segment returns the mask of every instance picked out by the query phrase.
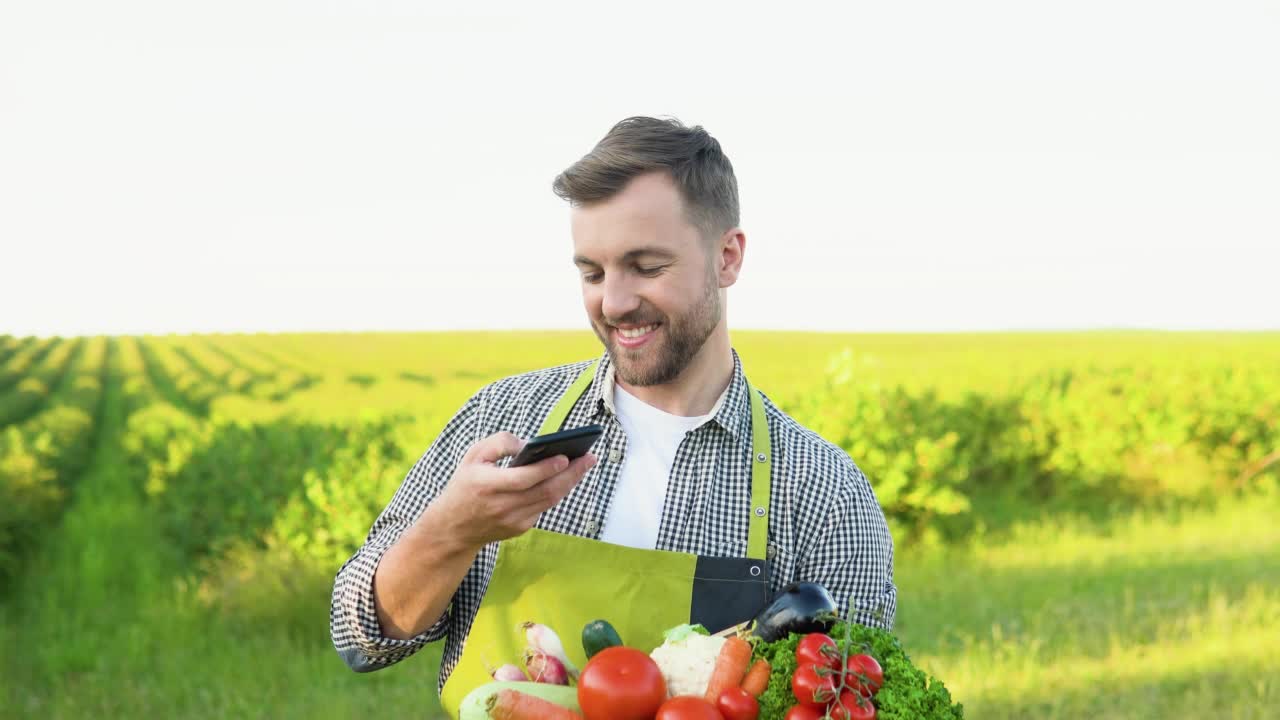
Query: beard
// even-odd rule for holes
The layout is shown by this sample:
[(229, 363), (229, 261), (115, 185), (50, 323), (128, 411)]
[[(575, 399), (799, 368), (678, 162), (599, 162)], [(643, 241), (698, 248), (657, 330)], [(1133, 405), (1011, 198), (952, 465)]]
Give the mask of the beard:
[[(673, 381), (691, 363), (720, 322), (722, 311), (719, 292), (716, 283), (708, 281), (704, 293), (697, 303), (678, 316), (668, 316), (642, 308), (621, 318), (607, 320), (603, 328), (593, 324), (593, 328), (610, 355), (618, 378), (630, 385), (640, 387), (664, 384)], [(643, 347), (636, 349), (623, 348), (613, 341), (609, 326), (616, 323), (642, 325), (660, 323), (654, 332), (657, 337)]]

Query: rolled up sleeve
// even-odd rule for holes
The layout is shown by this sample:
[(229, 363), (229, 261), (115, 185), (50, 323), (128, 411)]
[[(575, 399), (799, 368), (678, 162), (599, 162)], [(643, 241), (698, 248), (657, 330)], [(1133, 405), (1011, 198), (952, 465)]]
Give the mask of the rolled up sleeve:
[(893, 573), (893, 541), (882, 510), (866, 477), (851, 462), (849, 474), (838, 489), (823, 528), (811, 544), (811, 548), (798, 573), (803, 579), (820, 583), (830, 591), (842, 617), (848, 617), (851, 607), (853, 622), (892, 631), (896, 615), (896, 590)]
[(390, 502), (375, 521), (363, 545), (337, 572), (331, 600), (330, 621), (331, 638), (340, 657), (356, 672), (368, 672), (390, 666), (412, 655), (429, 643), (442, 639), (447, 635), (452, 606), (427, 630), (409, 639), (397, 639), (384, 636), (377, 614), (374, 591), (374, 576), (384, 554), (417, 519), (425, 508), (438, 497), (468, 448), (479, 438), (478, 408), (484, 391), (480, 391), (463, 405), (409, 472)]

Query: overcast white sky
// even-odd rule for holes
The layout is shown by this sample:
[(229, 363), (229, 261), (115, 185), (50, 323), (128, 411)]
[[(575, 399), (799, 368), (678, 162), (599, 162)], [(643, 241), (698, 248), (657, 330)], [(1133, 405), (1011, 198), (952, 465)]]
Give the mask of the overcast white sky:
[(716, 135), (736, 167), (748, 243), (744, 272), (728, 298), (731, 327), (836, 330), (933, 330), (1088, 327), (1280, 328), (1280, 4), (1273, 2), (994, 2), (760, 3), (607, 3), (231, 2), (5, 0), (0, 12), (0, 334), (547, 327), (586, 328), (568, 230), (568, 207), (549, 191), (552, 177), (591, 148), (615, 121), (632, 114), (673, 115)]

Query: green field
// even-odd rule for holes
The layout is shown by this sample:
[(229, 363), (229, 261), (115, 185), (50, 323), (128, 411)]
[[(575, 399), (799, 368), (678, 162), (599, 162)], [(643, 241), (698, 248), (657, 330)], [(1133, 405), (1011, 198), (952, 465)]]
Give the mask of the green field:
[[(1280, 686), (1280, 464), (1269, 461), (1280, 448), (1280, 334), (1066, 333), (940, 335), (743, 334), (733, 335), (749, 378), (792, 415), (848, 450), (872, 481), (898, 541), (899, 637), (917, 662), (942, 679), (972, 718), (1277, 717)], [(0, 691), (0, 717), (279, 717), (434, 716), (436, 647), (385, 671), (360, 676), (348, 671), (329, 645), (327, 612), (333, 572), (356, 547), (409, 468), (464, 399), (496, 377), (597, 355), (600, 347), (591, 333), (498, 333), (150, 336), (40, 339), (0, 336)]]

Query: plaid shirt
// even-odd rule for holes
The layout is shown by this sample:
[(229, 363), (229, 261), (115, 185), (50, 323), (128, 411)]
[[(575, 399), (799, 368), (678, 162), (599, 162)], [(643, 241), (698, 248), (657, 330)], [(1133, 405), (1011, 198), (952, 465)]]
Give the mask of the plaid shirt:
[[(337, 572), (331, 606), (331, 636), (336, 648), (355, 671), (371, 671), (394, 664), (434, 641), (447, 637), (439, 677), (439, 689), (456, 665), (495, 564), (497, 545), (483, 547), (454, 595), (450, 608), (434, 625), (410, 640), (390, 639), (382, 634), (375, 610), (372, 578), (382, 555), (441, 492), (468, 448), (476, 441), (503, 430), (524, 438), (535, 436), (545, 417), (590, 360), (502, 379), (483, 388), (463, 405), (411, 470), (385, 510), (377, 518), (363, 546)], [(794, 581), (816, 581), (828, 589), (844, 615), (852, 601), (857, 622), (891, 630), (896, 610), (892, 539), (870, 483), (844, 451), (796, 422), (765, 397), (764, 402), (772, 439), (772, 472), (768, 540), (771, 593)], [(706, 556), (746, 556), (750, 512), (751, 450), (751, 409), (741, 362), (735, 350), (733, 378), (707, 421), (686, 436), (675, 455), (656, 548)], [(607, 428), (592, 450), (600, 459), (568, 496), (539, 517), (538, 528), (598, 539), (627, 451), (627, 438), (613, 411), (613, 365), (605, 352), (591, 384), (567, 417), (564, 428), (597, 423)]]

